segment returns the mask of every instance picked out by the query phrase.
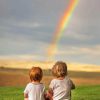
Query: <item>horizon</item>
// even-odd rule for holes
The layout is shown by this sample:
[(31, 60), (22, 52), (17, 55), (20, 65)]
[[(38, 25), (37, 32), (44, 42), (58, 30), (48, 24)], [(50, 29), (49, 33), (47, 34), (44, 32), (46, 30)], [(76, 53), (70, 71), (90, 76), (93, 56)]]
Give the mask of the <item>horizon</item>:
[[(43, 69), (51, 69), (54, 64), (56, 61), (47, 61), (49, 62), (45, 61), (47, 62), (43, 61), (36, 61), (22, 60), (16, 60), (12, 59), (14, 60), (9, 59), (7, 60), (8, 59), (4, 60), (6, 59), (2, 60), (0, 58), (0, 68), (12, 68), (17, 69), (15, 68), (20, 69), (29, 69), (33, 66), (38, 66), (42, 68)], [(65, 61), (65, 62), (67, 65), (69, 71), (78, 71), (93, 72), (100, 72), (100, 66), (98, 65), (86, 64), (78, 63), (72, 62), (74, 63), (70, 62)]]

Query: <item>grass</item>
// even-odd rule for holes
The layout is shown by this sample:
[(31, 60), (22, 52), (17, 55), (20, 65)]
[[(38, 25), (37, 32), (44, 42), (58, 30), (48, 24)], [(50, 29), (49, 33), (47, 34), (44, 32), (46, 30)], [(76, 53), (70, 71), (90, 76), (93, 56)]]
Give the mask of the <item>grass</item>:
[(23, 96), (23, 92), (24, 88), (22, 87), (0, 87), (0, 100), (23, 100), (24, 99)]
[[(100, 100), (100, 85), (91, 85), (89, 86), (77, 86), (75, 90), (72, 91), (72, 100)], [(24, 99), (23, 96), (24, 87), (0, 87), (0, 100), (23, 100)]]
[(72, 92), (72, 100), (100, 100), (100, 85), (94, 85), (96, 86), (89, 85), (91, 86), (81, 86), (75, 87), (77, 88), (73, 91)]

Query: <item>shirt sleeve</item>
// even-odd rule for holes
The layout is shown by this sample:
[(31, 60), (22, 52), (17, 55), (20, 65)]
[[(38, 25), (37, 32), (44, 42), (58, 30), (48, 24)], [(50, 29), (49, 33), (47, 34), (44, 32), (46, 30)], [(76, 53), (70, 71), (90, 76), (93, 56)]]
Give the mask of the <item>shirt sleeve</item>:
[(52, 80), (49, 86), (49, 88), (53, 90), (54, 86), (54, 80)]
[(27, 84), (27, 85), (24, 91), (25, 94), (28, 94), (31, 88), (30, 84)]

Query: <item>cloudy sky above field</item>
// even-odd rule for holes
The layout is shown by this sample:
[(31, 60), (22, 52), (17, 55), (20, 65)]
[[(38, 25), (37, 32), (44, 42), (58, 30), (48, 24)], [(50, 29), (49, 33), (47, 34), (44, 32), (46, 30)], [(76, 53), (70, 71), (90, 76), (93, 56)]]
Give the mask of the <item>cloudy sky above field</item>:
[[(54, 33), (55, 30), (59, 21), (68, 5), (69, 0), (0, 0), (0, 58), (3, 59), (7, 58), (24, 59), (29, 59), (35, 61), (46, 61), (48, 58), (47, 54), (47, 50), (51, 43)], [(65, 30), (59, 42), (57, 47), (57, 51), (53, 58), (56, 60), (62, 60), (72, 62), (84, 63), (91, 64), (95, 64), (100, 65), (100, 0), (79, 0), (77, 7), (75, 9), (71, 19), (68, 26)]]

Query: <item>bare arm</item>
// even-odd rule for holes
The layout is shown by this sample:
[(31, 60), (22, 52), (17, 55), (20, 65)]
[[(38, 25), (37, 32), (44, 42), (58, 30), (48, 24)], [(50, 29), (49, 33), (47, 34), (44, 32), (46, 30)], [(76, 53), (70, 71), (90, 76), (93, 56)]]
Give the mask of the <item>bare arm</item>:
[(24, 100), (28, 100), (28, 94), (25, 94), (24, 92)]
[(72, 84), (72, 88), (70, 89), (75, 89), (75, 84)]

